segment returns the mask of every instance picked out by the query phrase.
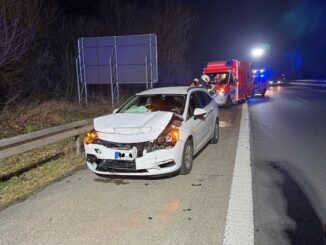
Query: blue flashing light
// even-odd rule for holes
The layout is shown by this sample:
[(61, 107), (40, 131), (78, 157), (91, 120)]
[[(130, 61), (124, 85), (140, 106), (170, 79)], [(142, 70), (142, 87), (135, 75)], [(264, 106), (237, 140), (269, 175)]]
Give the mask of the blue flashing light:
[(261, 74), (260, 77), (262, 77), (262, 78), (266, 76), (263, 74)]
[(233, 65), (233, 60), (230, 60), (226, 61), (226, 67), (229, 67)]
[(204, 69), (207, 68), (208, 64), (208, 62), (204, 62), (202, 65), (203, 70)]

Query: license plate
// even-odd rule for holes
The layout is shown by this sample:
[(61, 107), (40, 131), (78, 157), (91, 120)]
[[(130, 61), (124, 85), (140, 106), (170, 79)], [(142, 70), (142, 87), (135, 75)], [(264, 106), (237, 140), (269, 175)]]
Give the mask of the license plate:
[(115, 152), (115, 159), (119, 159), (120, 152)]
[(115, 151), (114, 154), (114, 159), (117, 160), (134, 160), (137, 156), (137, 149), (135, 148), (132, 149), (127, 151)]

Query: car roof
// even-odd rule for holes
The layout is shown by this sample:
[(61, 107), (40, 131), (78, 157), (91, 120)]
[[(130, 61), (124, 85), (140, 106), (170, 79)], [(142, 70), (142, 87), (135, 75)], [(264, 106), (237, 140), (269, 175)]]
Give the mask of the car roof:
[(136, 94), (139, 95), (143, 95), (160, 94), (186, 94), (191, 90), (195, 90), (193, 89), (200, 90), (204, 90), (206, 89), (196, 87), (182, 86), (173, 86), (171, 87), (163, 87), (151, 89), (138, 93)]

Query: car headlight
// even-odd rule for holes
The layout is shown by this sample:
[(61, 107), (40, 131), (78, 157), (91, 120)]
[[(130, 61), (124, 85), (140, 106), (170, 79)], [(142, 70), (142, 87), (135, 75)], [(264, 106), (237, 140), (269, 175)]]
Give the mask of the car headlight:
[(171, 120), (169, 124), (167, 126), (154, 142), (155, 147), (153, 148), (157, 149), (161, 149), (165, 148), (174, 147), (177, 142), (179, 138), (180, 134), (179, 128), (182, 124), (183, 119), (175, 115), (174, 115)]
[(91, 131), (87, 133), (86, 134), (84, 138), (84, 142), (87, 146), (87, 144), (91, 144), (96, 140), (98, 139), (98, 135), (96, 131), (94, 130)]
[(156, 143), (161, 146), (174, 146), (179, 138), (179, 129), (177, 128), (170, 128), (168, 129), (163, 131), (159, 137), (157, 138)]
[(223, 96), (225, 93), (225, 89), (224, 88), (220, 88), (215, 91), (219, 94), (217, 95)]

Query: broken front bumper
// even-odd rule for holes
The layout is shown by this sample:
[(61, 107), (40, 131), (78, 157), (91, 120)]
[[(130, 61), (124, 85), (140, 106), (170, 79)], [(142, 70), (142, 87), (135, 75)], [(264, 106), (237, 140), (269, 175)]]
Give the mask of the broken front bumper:
[[(155, 150), (150, 152), (137, 153), (137, 156), (133, 155), (135, 148), (129, 149), (129, 150), (113, 148), (108, 147), (101, 144), (91, 144), (85, 145), (85, 151), (87, 159), (87, 165), (89, 169), (95, 173), (105, 175), (132, 175), (145, 176), (162, 175), (178, 171), (181, 167), (184, 142), (179, 139), (173, 148)], [(121, 157), (119, 157), (119, 152)]]

